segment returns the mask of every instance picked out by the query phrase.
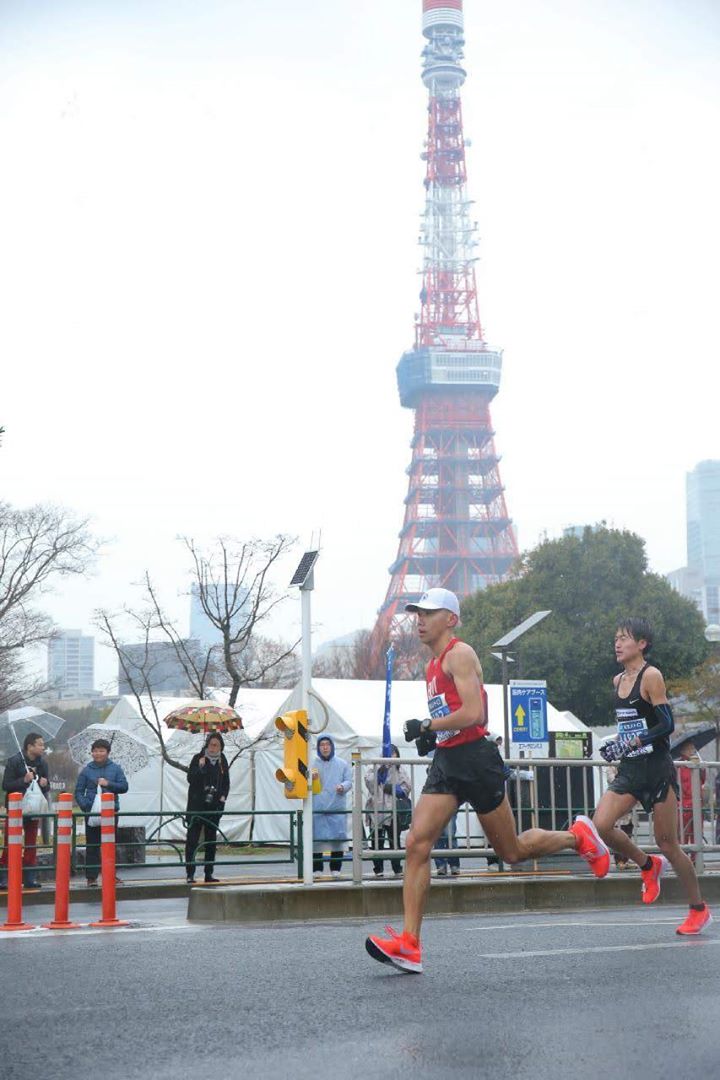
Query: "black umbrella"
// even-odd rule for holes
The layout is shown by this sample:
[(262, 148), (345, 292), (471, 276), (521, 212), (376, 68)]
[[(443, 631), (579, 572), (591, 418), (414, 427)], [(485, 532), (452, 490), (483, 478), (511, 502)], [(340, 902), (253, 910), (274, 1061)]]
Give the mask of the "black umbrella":
[(672, 742), (670, 747), (672, 756), (676, 757), (682, 747), (688, 743), (692, 742), (698, 751), (705, 747), (717, 737), (717, 727), (713, 724), (706, 724), (700, 726), (693, 730), (686, 730)]

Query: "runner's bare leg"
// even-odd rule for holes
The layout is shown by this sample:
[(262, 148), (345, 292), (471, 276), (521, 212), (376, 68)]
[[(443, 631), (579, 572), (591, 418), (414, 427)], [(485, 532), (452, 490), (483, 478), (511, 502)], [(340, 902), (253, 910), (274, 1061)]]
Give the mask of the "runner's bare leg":
[(593, 821), (601, 837), (607, 845), (625, 859), (633, 861), (641, 868), (647, 863), (648, 854), (631, 840), (627, 835), (615, 825), (616, 821), (631, 811), (637, 801), (632, 794), (620, 794), (610, 791), (606, 791), (601, 798), (593, 816)]
[(404, 917), (404, 930), (418, 939), (431, 875), (431, 865), (430, 854), (437, 840), (458, 808), (458, 801), (453, 795), (435, 794), (423, 794), (414, 808), (411, 827), (406, 840), (406, 853), (403, 889)]
[(577, 845), (576, 837), (570, 831), (550, 831), (539, 829), (530, 829), (518, 836), (514, 817), (507, 796), (495, 810), (485, 814), (477, 814), (488, 841), (500, 858), (509, 863), (515, 863), (568, 849), (575, 850)]
[(665, 802), (654, 804), (653, 811), (653, 827), (656, 843), (663, 855), (668, 859), (686, 891), (691, 905), (703, 904), (697, 875), (693, 863), (679, 845), (677, 831), (677, 797), (671, 787)]

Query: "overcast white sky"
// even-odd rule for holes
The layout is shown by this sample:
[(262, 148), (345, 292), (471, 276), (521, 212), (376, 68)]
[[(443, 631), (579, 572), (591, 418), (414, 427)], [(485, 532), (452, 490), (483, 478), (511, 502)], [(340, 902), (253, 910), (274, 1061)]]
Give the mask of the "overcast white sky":
[[(20, 505), (50, 499), (92, 517), (96, 531), (111, 540), (93, 578), (68, 585), (46, 604), (61, 625), (90, 629), (93, 608), (120, 606), (146, 567), (152, 571), (175, 613), (186, 614), (184, 565), (175, 535), (261, 535), (322, 529), (323, 549), (314, 604), (319, 641), (371, 624), (385, 591), (403, 508), (413, 414), (399, 406), (393, 369), (412, 339), (417, 305), (425, 93), (420, 80), (421, 0), (5, 0), (0, 4), (0, 203), (4, 209), (0, 255), (2, 389), (0, 421), (8, 430), (0, 457), (0, 496)], [(479, 279), (481, 312), (489, 343), (505, 349), (504, 383), (492, 410), (508, 502), (523, 549), (571, 524), (606, 520), (645, 536), (653, 568), (664, 573), (685, 560), (684, 476), (701, 458), (720, 457), (717, 328), (720, 234), (720, 4), (704, 0), (466, 0), (467, 80), (464, 99), (471, 193), (482, 239)], [(290, 638), (300, 615), (292, 603), (275, 629)], [(115, 670), (107, 655), (98, 659), (103, 686)]]

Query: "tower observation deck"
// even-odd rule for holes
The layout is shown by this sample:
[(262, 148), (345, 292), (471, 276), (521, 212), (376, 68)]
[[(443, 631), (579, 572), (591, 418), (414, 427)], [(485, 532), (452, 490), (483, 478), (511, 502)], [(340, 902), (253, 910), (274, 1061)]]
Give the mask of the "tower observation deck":
[(504, 579), (518, 554), (513, 526), (507, 512), (489, 407), (500, 386), (503, 353), (487, 345), (479, 316), (475, 269), (476, 225), (471, 222), (460, 90), (467, 76), (463, 66), (463, 0), (423, 0), (423, 80), (428, 92), (428, 133), (422, 157), (426, 163), (425, 198), (420, 241), (423, 251), (419, 313), (416, 317), (414, 346), (402, 356), (396, 371), (401, 404), (416, 411), (408, 490), (397, 558), (390, 568), (391, 579), (384, 603), (379, 613), (374, 635), (379, 645), (394, 635), (407, 618), (403, 608), (432, 586), (443, 585), (462, 597)]

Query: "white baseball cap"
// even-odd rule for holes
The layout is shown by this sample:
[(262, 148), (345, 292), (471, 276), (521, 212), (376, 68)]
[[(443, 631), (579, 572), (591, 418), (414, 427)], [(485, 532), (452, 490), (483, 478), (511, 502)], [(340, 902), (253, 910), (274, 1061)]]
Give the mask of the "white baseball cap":
[(460, 605), (457, 596), (451, 591), (445, 588), (435, 587), (425, 592), (417, 602), (405, 605), (405, 610), (409, 612), (416, 612), (420, 610), (431, 611), (445, 609), (457, 616), (459, 625), (460, 613)]

